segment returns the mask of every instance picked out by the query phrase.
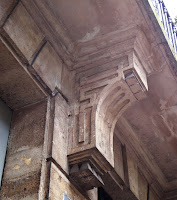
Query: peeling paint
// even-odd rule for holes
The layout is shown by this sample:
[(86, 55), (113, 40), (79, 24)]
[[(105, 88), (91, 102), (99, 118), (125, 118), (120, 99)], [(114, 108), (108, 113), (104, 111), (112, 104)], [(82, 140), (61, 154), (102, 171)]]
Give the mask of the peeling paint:
[(29, 146), (23, 146), (19, 148), (15, 151), (18, 152), (29, 149)]
[(30, 165), (31, 164), (31, 160), (33, 159), (29, 158), (24, 158), (26, 157), (20, 159), (25, 162), (26, 165)]
[(86, 34), (83, 38), (78, 41), (81, 42), (86, 42), (92, 40), (100, 31), (100, 26), (97, 26), (93, 28), (92, 32), (90, 32), (86, 33)]
[(11, 169), (16, 170), (20, 169), (20, 166), (18, 165), (16, 165)]

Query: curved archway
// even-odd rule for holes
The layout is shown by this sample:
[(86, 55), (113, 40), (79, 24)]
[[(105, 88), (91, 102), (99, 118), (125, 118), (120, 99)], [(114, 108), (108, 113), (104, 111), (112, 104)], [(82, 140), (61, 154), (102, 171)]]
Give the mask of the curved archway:
[(116, 81), (104, 88), (100, 95), (100, 97), (96, 108), (95, 121), (95, 129), (96, 141), (96, 145), (99, 150), (104, 156), (111, 165), (114, 166), (114, 162), (113, 143), (113, 134), (116, 123), (118, 119), (127, 108), (136, 100), (134, 96), (127, 85), (124, 80), (120, 80), (122, 81)]

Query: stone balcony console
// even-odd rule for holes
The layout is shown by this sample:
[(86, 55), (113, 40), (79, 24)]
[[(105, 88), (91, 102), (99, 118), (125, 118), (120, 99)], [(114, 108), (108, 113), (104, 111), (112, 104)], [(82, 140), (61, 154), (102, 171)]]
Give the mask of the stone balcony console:
[(151, 0), (66, 0), (0, 0), (0, 99), (4, 101), (12, 111), (12, 115), (10, 133), (0, 195), (0, 200), (11, 199), (15, 200), (32, 199), (57, 199), (98, 200), (98, 196), (104, 198), (116, 200), (175, 200), (177, 196), (177, 94), (177, 63), (174, 43), (167, 36)]

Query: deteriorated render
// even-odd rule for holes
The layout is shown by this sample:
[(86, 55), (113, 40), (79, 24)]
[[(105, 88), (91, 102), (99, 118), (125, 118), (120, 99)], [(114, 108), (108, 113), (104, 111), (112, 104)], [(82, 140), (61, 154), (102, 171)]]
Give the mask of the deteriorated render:
[[(0, 162), (0, 200), (7, 200), (116, 200), (177, 200), (177, 68), (175, 40), (176, 34), (168, 38), (163, 25), (163, 17), (159, 18), (151, 0), (8, 0), (0, 0)], [(159, 5), (164, 6), (162, 0)]]

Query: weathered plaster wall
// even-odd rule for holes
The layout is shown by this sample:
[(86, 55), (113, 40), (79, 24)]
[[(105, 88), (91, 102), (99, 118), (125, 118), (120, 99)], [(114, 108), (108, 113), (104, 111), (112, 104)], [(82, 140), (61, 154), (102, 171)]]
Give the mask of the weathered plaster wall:
[(122, 179), (123, 180), (125, 180), (124, 173), (124, 169), (123, 158), (122, 145), (120, 141), (119, 141), (117, 137), (114, 137), (114, 158), (115, 166), (115, 170), (119, 175)]
[[(45, 29), (41, 30), (32, 17), (27, 8), (24, 1), (2, 0), (0, 3), (0, 32), (3, 43), (1, 44), (2, 52), (4, 52), (0, 58), (3, 62), (1, 68), (4, 77), (2, 80), (1, 91), (5, 91), (5, 86), (9, 86), (9, 82), (5, 75), (13, 75), (10, 78), (13, 86), (21, 84), (18, 88), (7, 87), (9, 89), (3, 97), (11, 105), (12, 109), (15, 109), (12, 121), (12, 125), (4, 174), (2, 190), (0, 194), (2, 199), (24, 199), (22, 198), (30, 199), (47, 198), (48, 194), (50, 166), (53, 161), (64, 173), (69, 175), (69, 168), (67, 158), (68, 134), (68, 110), (69, 106), (67, 101), (73, 99), (74, 77), (74, 73), (70, 72), (64, 62), (60, 57), (54, 46), (46, 35)], [(32, 89), (34, 94), (26, 95), (30, 89), (26, 88), (26, 85), (31, 86), (34, 82), (26, 83), (28, 78), (33, 78), (40, 87)], [(49, 108), (46, 101), (39, 103), (33, 103), (41, 100), (46, 96), (57, 96), (53, 98), (54, 108)], [(35, 100), (35, 93), (40, 88), (45, 94), (42, 98), (42, 94), (37, 101)], [(18, 60), (20, 66), (16, 64), (16, 59), (11, 58), (9, 53), (6, 48), (10, 49)], [(18, 67), (23, 71), (26, 76), (22, 75), (20, 78), (14, 75), (19, 75)], [(17, 95), (24, 94), (25, 98), (30, 101), (24, 104), (21, 104), (24, 98)], [(14, 107), (13, 101), (18, 102), (18, 107)], [(14, 97), (9, 100), (7, 97), (12, 96)], [(70, 188), (66, 188), (67, 192), (70, 192)], [(14, 66), (13, 70), (8, 66)], [(61, 93), (56, 95), (57, 92)]]
[(51, 200), (62, 200), (64, 199), (64, 195), (67, 195), (69, 199), (74, 200), (86, 200), (86, 199), (83, 195), (79, 193), (66, 177), (54, 164), (52, 164), (51, 169), (50, 189), (49, 198)]
[[(48, 198), (48, 194), (50, 199), (62, 199), (66, 193), (71, 200), (75, 199), (82, 200), (86, 199), (75, 187), (68, 178), (69, 176), (69, 168), (67, 156), (68, 136), (68, 108), (69, 106), (65, 99), (58, 93), (52, 100), (54, 104), (50, 103), (50, 104), (45, 100), (41, 102), (30, 105), (14, 111), (12, 121), (5, 168), (2, 189), (0, 194), (1, 200), (10, 199), (17, 200), (24, 199), (35, 200)], [(97, 191), (92, 191), (85, 195), (93, 200), (97, 200)], [(49, 195), (47, 192), (48, 188), (44, 186), (45, 177), (48, 177), (50, 182)], [(43, 193), (47, 193), (46, 198), (40, 194)], [(47, 172), (46, 165), (49, 166), (49, 172)], [(51, 155), (50, 152), (51, 143), (49, 143), (52, 142)], [(54, 138), (51, 138), (52, 134)]]
[[(7, 100), (10, 95), (9, 103), (15, 109), (12, 124), (1, 195), (2, 199), (38, 199), (38, 193), (48, 193), (48, 187), (50, 182), (49, 194), (51, 199), (62, 199), (64, 194), (68, 194), (70, 199), (85, 199), (72, 184), (74, 181), (70, 179), (67, 146), (73, 154), (77, 152), (79, 156), (71, 160), (80, 165), (84, 161), (90, 162), (95, 155), (96, 169), (105, 176), (105, 181), (112, 179), (106, 186), (120, 189), (120, 200), (127, 199), (124, 195), (130, 193), (140, 200), (148, 199), (148, 182), (139, 169), (138, 163), (128, 154), (127, 158), (123, 157), (122, 144), (118, 141), (114, 141), (114, 152), (113, 148), (113, 129), (117, 119), (122, 112), (117, 112), (130, 102), (129, 97), (134, 102), (134, 95), (138, 100), (142, 100), (135, 95), (141, 88), (137, 80), (131, 85), (125, 83), (122, 69), (133, 67), (134, 61), (139, 65), (138, 60), (131, 59), (133, 53), (129, 51), (135, 50), (148, 73), (153, 71), (150, 66), (159, 65), (161, 56), (157, 63), (147, 59), (152, 54), (157, 55), (151, 49), (151, 45), (145, 35), (137, 34), (137, 27), (134, 27), (134, 34), (129, 28), (120, 33), (121, 26), (134, 22), (132, 17), (135, 12), (139, 22), (142, 21), (139, 10), (133, 6), (127, 9), (128, 1), (119, 1), (115, 0), (113, 4), (107, 2), (97, 5), (102, 13), (93, 12), (100, 18), (103, 29), (98, 40), (94, 40), (89, 43), (78, 45), (78, 59), (72, 51), (71, 61), (69, 52), (72, 48), (72, 40), (67, 40), (67, 28), (72, 27), (71, 32), (78, 37), (82, 33), (80, 43), (94, 38), (101, 29), (97, 26), (93, 27), (93, 32), (85, 30), (87, 35), (82, 32), (80, 27), (72, 25), (76, 23), (80, 25), (86, 21), (79, 17), (83, 15), (85, 6), (81, 6), (78, 15), (70, 15), (68, 9), (62, 11), (65, 23), (70, 22), (65, 28), (56, 11), (53, 15), (51, 11), (60, 10), (62, 7), (54, 7), (56, 1), (48, 5), (42, 1), (35, 1), (1, 0), (0, 5), (0, 34), (8, 47), (23, 66), (24, 73), (18, 73), (16, 65), (11, 71), (9, 78), (3, 81), (1, 90)], [(25, 74), (35, 79), (45, 94), (36, 99), (37, 95), (31, 92), (25, 97), (19, 94), (27, 94), (28, 86), (33, 91), (32, 85), (27, 83)], [(54, 99), (53, 110), (46, 118), (47, 102), (31, 104), (40, 100), (48, 95)], [(93, 115), (99, 94), (104, 102), (100, 103), (101, 107), (98, 117), (99, 126), (94, 121)], [(115, 33), (104, 34), (114, 30), (107, 28), (114, 24), (117, 18), (112, 11), (120, 8), (119, 19), (120, 23)], [(88, 151), (83, 159), (84, 150), (95, 147), (95, 141), (100, 152), (96, 155)], [(150, 186), (149, 195), (150, 200), (158, 200)], [(18, 84), (18, 91), (13, 92), (16, 79), (23, 84)], [(121, 87), (114, 88), (121, 92), (120, 97), (115, 89), (111, 91), (112, 83)], [(127, 159), (127, 177), (125, 177), (125, 166), (124, 159)], [(7, 56), (8, 63), (3, 62), (4, 70), (10, 64)], [(127, 188), (122, 182), (128, 178)], [(77, 92), (74, 84), (75, 79), (76, 72)], [(145, 72), (141, 82), (146, 82)], [(25, 104), (23, 108), (21, 102), (26, 98)], [(108, 85), (107, 89), (101, 94), (102, 89)], [(71, 115), (75, 115), (75, 119), (70, 121)], [(15, 81), (9, 86), (9, 79)], [(77, 97), (77, 103), (75, 102), (74, 93)], [(98, 131), (94, 133), (96, 124)], [(69, 133), (71, 140), (68, 145)], [(65, 64), (70, 62), (70, 68)], [(8, 91), (5, 89), (8, 81)], [(69, 114), (70, 107), (73, 112)], [(114, 193), (116, 199), (116, 192), (111, 189)], [(15, 104), (11, 104), (15, 98)], [(127, 10), (131, 11), (128, 16)], [(132, 16), (130, 20), (126, 17)], [(40, 10), (40, 14), (35, 11)], [(77, 22), (82, 19), (82, 23)], [(68, 132), (68, 128), (73, 129)], [(12, 58), (11, 63), (15, 62)], [(141, 90), (140, 94), (145, 93)], [(64, 17), (67, 13), (67, 19)], [(126, 99), (123, 98), (126, 93)], [(80, 158), (80, 152), (83, 152)], [(107, 162), (111, 163), (111, 167)]]
[(44, 138), (45, 121), (46, 111), (46, 101), (34, 104), (20, 109), (13, 112), (13, 115), (9, 139), (7, 153), (6, 163), (4, 171), (4, 175), (2, 184), (1, 199), (10, 199), (17, 200), (22, 199), (26, 197), (26, 199), (37, 199), (39, 188), (41, 169), (42, 154)]
[(131, 153), (129, 152), (128, 151), (127, 156), (128, 172), (129, 178), (129, 182), (131, 191), (134, 193), (138, 200), (144, 200), (148, 198), (148, 200), (159, 200), (159, 198), (155, 193), (149, 183), (149, 187), (148, 184), (148, 183), (144, 176), (141, 172), (138, 167), (138, 164), (134, 158), (133, 158)]
[(56, 88), (65, 95), (67, 99), (71, 99), (73, 94), (73, 80), (74, 74), (69, 71), (62, 58), (58, 54), (53, 46), (53, 44), (49, 41), (47, 36), (45, 35), (45, 31), (40, 29), (26, 8), (23, 2), (10, 1), (5, 1), (3, 0), (0, 4), (0, 10), (2, 10), (2, 14), (0, 16), (0, 24), (2, 22), (1, 33), (6, 40), (8, 40), (12, 47), (14, 48), (15, 52), (23, 63), (28, 66), (28, 70), (31, 72), (35, 79), (40, 80), (42, 85), (48, 92), (52, 93)]
[(65, 101), (61, 95), (57, 95), (55, 98), (55, 113), (53, 134), (52, 149), (52, 157), (61, 167), (65, 172), (69, 174), (69, 168), (67, 156), (68, 138), (68, 122), (69, 118), (68, 116), (69, 110), (69, 106), (66, 101)]
[[(52, 146), (51, 163), (50, 178), (49, 195), (49, 199), (53, 200), (58, 199), (64, 200), (63, 199), (66, 194), (68, 198), (72, 200), (76, 199), (78, 200), (82, 200), (86, 199), (74, 185), (69, 177), (69, 165), (67, 156), (68, 140), (70, 116), (69, 109), (69, 105), (63, 97), (59, 94), (58, 93), (55, 97), (54, 110), (53, 133)], [(88, 195), (85, 191), (85, 196), (89, 197), (89, 195), (91, 200), (97, 200), (97, 191), (93, 190), (93, 191), (88, 192)], [(79, 183), (75, 183), (76, 185)]]

